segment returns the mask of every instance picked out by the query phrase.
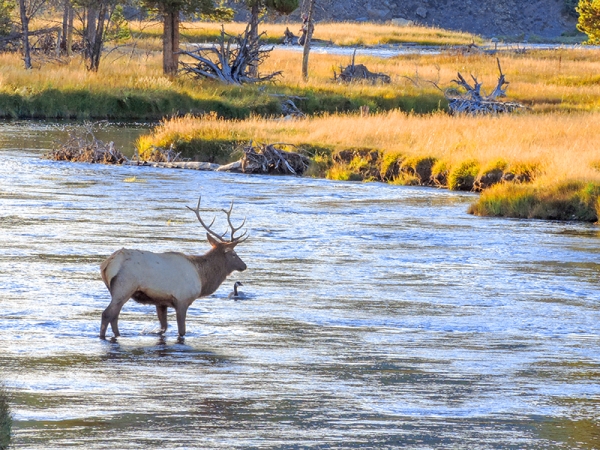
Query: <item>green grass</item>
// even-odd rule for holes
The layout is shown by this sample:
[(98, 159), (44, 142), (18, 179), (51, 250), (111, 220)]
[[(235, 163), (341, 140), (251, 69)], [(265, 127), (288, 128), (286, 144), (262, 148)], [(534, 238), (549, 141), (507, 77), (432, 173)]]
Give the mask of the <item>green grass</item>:
[(496, 185), (484, 191), (476, 202), (470, 206), (469, 213), (482, 216), (510, 217), (517, 218), (554, 220), (573, 220), (591, 222), (597, 222), (600, 209), (600, 184), (578, 181), (569, 181), (550, 186), (541, 186), (529, 184), (522, 184), (504, 183)]
[(8, 449), (11, 440), (12, 420), (9, 403), (8, 402), (8, 395), (4, 386), (0, 383), (0, 450)]

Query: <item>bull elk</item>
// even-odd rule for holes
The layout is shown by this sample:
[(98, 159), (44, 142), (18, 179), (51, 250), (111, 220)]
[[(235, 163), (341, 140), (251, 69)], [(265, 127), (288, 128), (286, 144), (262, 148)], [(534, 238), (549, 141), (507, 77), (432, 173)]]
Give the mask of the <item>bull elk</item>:
[[(101, 276), (111, 295), (111, 302), (102, 314), (100, 338), (104, 340), (109, 322), (115, 337), (119, 337), (118, 320), (119, 314), (124, 304), (131, 298), (139, 303), (155, 305), (162, 333), (167, 330), (167, 307), (175, 308), (179, 336), (184, 336), (186, 332), (185, 320), (189, 306), (198, 298), (207, 296), (215, 292), (228, 275), (235, 271), (244, 271), (247, 267), (234, 250), (235, 246), (247, 239), (246, 231), (236, 238), (235, 234), (245, 225), (245, 219), (239, 227), (234, 227), (231, 220), (233, 201), (228, 211), (224, 210), (230, 228), (220, 235), (211, 229), (215, 219), (207, 226), (200, 216), (200, 197), (196, 208), (186, 207), (194, 212), (198, 220), (207, 232), (207, 238), (212, 248), (205, 254), (200, 256), (188, 255), (177, 252), (156, 253), (141, 250), (123, 249), (117, 251), (101, 264)], [(225, 239), (229, 232), (230, 239)]]

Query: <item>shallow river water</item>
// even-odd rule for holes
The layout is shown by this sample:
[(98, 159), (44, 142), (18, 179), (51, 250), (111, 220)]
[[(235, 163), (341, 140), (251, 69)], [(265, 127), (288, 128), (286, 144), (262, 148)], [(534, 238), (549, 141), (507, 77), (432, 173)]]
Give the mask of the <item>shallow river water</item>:
[[(8, 390), (14, 417), (14, 449), (40, 449), (351, 448), (582, 449), (600, 448), (600, 227), (585, 224), (479, 218), (465, 213), (473, 194), (388, 185), (163, 169), (50, 162), (39, 158), (56, 132), (44, 125), (0, 124), (0, 379)], [(174, 314), (169, 312), (169, 331), (159, 338), (155, 308), (128, 302), (121, 313), (120, 339), (103, 341), (98, 338), (101, 313), (110, 300), (99, 274), (100, 262), (120, 247), (204, 253), (208, 248), (203, 231), (186, 205), (193, 205), (201, 193), (206, 217), (217, 215), (218, 227), (225, 227), (221, 210), (235, 198), (234, 221), (246, 216), (250, 239), (237, 248), (249, 270), (233, 274), (213, 296), (195, 301), (188, 313), (186, 338), (178, 342)], [(226, 298), (236, 280), (242, 281), (248, 298), (237, 302)], [(140, 130), (114, 129), (114, 134), (131, 141)]]

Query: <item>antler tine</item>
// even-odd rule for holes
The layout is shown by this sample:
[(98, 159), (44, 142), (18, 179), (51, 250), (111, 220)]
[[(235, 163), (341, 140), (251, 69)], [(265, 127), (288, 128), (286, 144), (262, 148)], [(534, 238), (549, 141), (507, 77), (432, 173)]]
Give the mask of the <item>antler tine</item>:
[(197, 206), (195, 209), (191, 207), (186, 205), (186, 209), (187, 208), (194, 212), (198, 220), (208, 233), (219, 240), (219, 241), (223, 241), (223, 236), (222, 236), (210, 229), (213, 224), (214, 224), (215, 220), (216, 217), (213, 217), (211, 224), (207, 226), (204, 222), (200, 216), (200, 210), (201, 196), (199, 196), (199, 200), (198, 201)]
[(231, 229), (231, 241), (234, 242), (244, 242), (239, 240), (242, 238), (245, 234), (246, 236), (247, 231), (245, 231), (242, 235), (237, 238), (234, 237), (234, 234), (238, 231), (245, 225), (246, 219), (245, 217), (242, 223), (238, 228), (234, 227), (231, 221), (231, 214), (233, 207), (234, 202), (232, 200), (228, 211), (224, 209), (223, 208), (223, 212), (225, 212), (227, 216), (227, 220)]

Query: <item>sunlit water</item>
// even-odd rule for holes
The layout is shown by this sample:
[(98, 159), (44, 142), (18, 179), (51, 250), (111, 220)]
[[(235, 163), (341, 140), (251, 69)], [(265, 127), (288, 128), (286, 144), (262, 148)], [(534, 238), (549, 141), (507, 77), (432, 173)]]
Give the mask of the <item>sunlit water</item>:
[[(479, 449), (600, 448), (600, 295), (599, 280), (600, 230), (594, 225), (478, 218), (465, 213), (474, 195), (389, 185), (148, 168), (49, 162), (39, 158), (56, 133), (43, 125), (0, 124), (0, 328), (0, 376), (9, 391), (14, 417), (14, 449), (248, 448), (460, 448)], [(204, 253), (208, 248), (204, 233), (186, 205), (192, 205), (201, 193), (208, 218), (216, 214), (224, 230), (222, 209), (235, 199), (234, 217), (248, 217), (249, 240), (237, 247), (249, 270), (233, 274), (213, 296), (195, 301), (188, 313), (186, 340), (178, 343), (174, 314), (170, 311), (166, 338), (159, 338), (155, 308), (130, 302), (122, 309), (120, 327), (123, 336), (113, 342), (98, 339), (101, 313), (110, 297), (99, 276), (99, 264), (119, 247)], [(238, 302), (226, 299), (235, 280), (242, 280), (248, 299)], [(115, 129), (115, 134), (130, 140), (139, 130)]]

